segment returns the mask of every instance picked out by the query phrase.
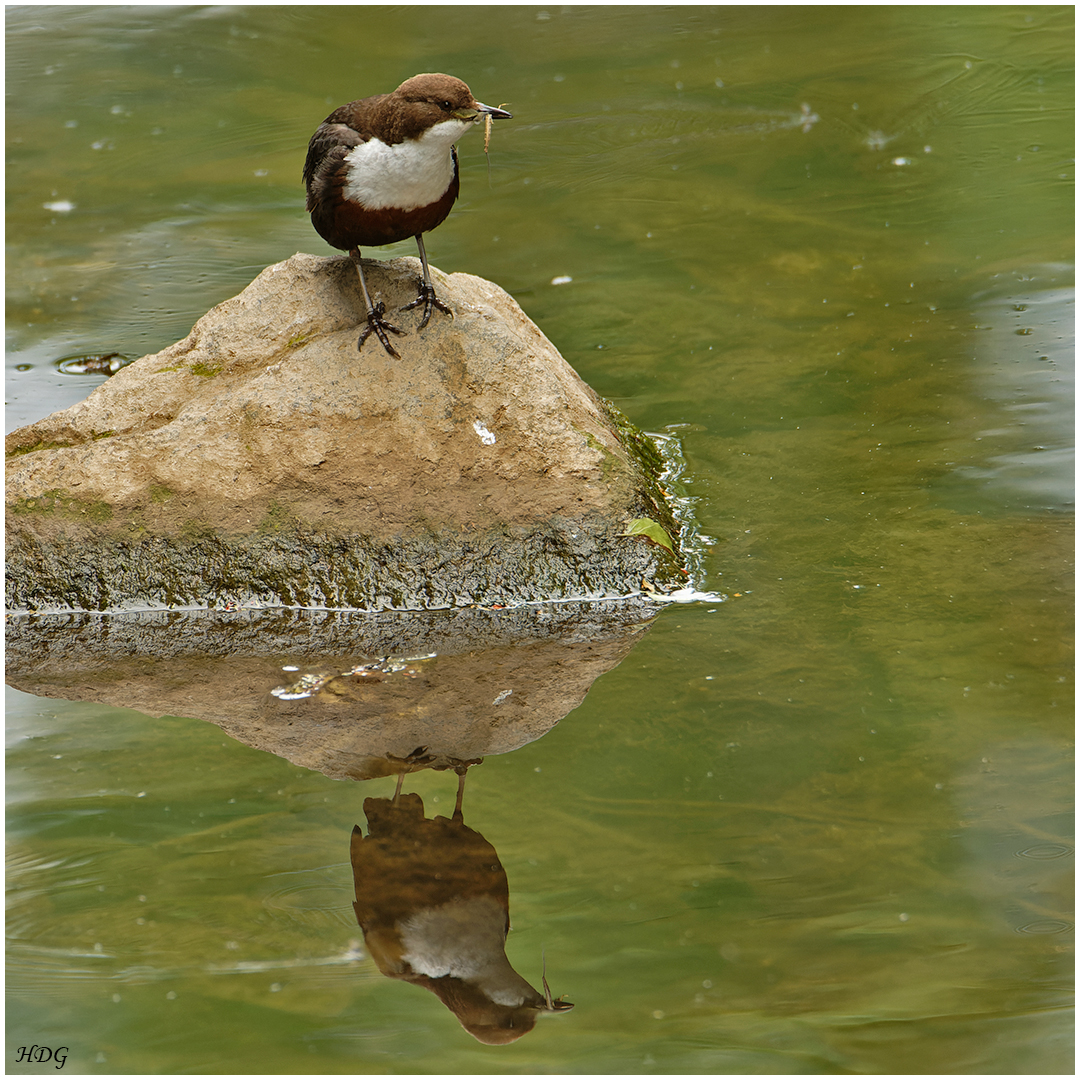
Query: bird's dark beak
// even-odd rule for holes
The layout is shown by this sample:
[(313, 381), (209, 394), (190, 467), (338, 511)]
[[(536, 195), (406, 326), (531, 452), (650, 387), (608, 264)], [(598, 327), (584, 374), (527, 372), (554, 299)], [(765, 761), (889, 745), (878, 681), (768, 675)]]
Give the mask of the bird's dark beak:
[(547, 1012), (557, 1012), (566, 1011), (574, 1008), (574, 1004), (558, 999), (553, 998), (546, 978), (546, 969), (542, 976), (542, 983), (544, 991), (545, 1003), (543, 1007)]
[(489, 116), (493, 119), (507, 119), (512, 118), (512, 114), (500, 108), (477, 103), (476, 108), (479, 113), (484, 115)]

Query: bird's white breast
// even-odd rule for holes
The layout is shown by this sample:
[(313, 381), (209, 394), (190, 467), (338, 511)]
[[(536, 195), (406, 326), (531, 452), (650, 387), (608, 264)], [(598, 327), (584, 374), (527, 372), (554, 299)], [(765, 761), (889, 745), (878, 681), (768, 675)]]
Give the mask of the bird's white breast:
[(504, 952), (506, 909), (489, 896), (469, 899), (458, 899), (436, 908), (419, 911), (399, 925), (403, 950), (402, 958), (417, 972), (433, 978), (450, 976), (480, 984), (491, 1001), (514, 1008), (522, 1005), (530, 988), (510, 966)]
[(417, 139), (389, 145), (374, 137), (353, 148), (346, 156), (347, 178), (343, 193), (346, 198), (372, 210), (390, 208), (409, 210), (433, 204), (445, 193), (453, 178), (454, 164), (451, 152), (453, 143), (473, 125), (471, 121), (447, 120), (430, 128)]

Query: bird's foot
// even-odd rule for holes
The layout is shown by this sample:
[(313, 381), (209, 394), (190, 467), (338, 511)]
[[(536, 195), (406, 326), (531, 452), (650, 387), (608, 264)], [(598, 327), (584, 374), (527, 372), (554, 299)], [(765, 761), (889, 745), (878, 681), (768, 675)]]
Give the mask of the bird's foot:
[(406, 332), (386, 321), (383, 317), (385, 313), (385, 304), (381, 301), (369, 311), (367, 317), (367, 325), (360, 335), (357, 348), (360, 350), (369, 336), (373, 333), (377, 336), (387, 353), (396, 359), (400, 359), (399, 355), (392, 345), (387, 335), (387, 330), (399, 336), (404, 336)]
[(420, 330), (425, 328), (434, 309), (436, 309), (453, 317), (452, 309), (437, 298), (434, 287), (422, 279), (418, 284), (418, 298), (400, 310), (406, 311), (422, 305), (424, 309), (423, 316), (418, 328)]

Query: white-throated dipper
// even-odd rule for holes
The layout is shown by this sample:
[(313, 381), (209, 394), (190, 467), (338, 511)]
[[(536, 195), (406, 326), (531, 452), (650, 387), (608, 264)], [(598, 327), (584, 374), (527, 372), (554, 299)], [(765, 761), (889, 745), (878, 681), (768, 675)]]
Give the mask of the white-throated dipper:
[(369, 830), (367, 838), (354, 826), (350, 846), (356, 899), (354, 909), (370, 955), (384, 975), (420, 986), (436, 994), (476, 1040), (489, 1045), (507, 1045), (532, 1030), (540, 1015), (564, 1013), (574, 1005), (552, 997), (544, 975), (541, 994), (512, 967), (504, 949), (510, 925), (508, 879), (494, 847), (479, 833), (464, 825), (461, 803), (464, 773), (459, 774), (458, 800), (452, 817), (426, 818), (420, 795), (396, 792), (393, 799), (366, 798), (363, 805)]
[(455, 142), (483, 117), (512, 118), (509, 112), (477, 102), (465, 82), (447, 74), (427, 73), (408, 78), (395, 91), (354, 101), (333, 111), (317, 129), (310, 141), (303, 174), (307, 194), (306, 205), (317, 233), (332, 246), (347, 251), (358, 271), (367, 312), (367, 325), (359, 337), (358, 349), (373, 332), (391, 356), (398, 357), (386, 333), (404, 333), (384, 319), (385, 303), (371, 304), (360, 259), (360, 247), (388, 245), (414, 236), (424, 269), (417, 299), (401, 310), (424, 305), (419, 330), (426, 326), (435, 307), (450, 315), (450, 309), (437, 298), (430, 276), (422, 234), (436, 228), (448, 215), (459, 193), (459, 174)]

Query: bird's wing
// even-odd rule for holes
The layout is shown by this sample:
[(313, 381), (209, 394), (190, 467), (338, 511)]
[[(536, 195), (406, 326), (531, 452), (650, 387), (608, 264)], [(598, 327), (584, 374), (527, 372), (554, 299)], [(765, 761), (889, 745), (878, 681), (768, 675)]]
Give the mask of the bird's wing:
[(340, 168), (346, 154), (354, 147), (366, 141), (366, 137), (344, 123), (333, 123), (325, 122), (318, 128), (310, 141), (303, 172), (303, 181), (310, 194), (313, 180), (331, 173)]

